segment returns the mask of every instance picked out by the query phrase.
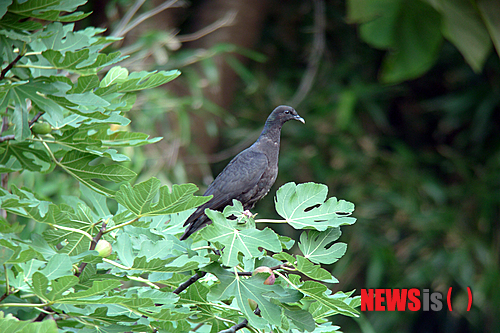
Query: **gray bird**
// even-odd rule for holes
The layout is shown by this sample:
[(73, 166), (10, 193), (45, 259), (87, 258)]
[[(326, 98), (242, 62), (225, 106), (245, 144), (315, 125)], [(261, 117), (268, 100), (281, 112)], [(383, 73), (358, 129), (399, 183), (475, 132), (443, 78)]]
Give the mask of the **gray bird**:
[(296, 120), (306, 123), (291, 106), (279, 106), (268, 116), (263, 130), (256, 142), (233, 158), (224, 169), (209, 186), (203, 196), (213, 195), (212, 199), (202, 205), (188, 218), (183, 225), (188, 227), (180, 239), (185, 240), (192, 234), (212, 222), (204, 213), (206, 208), (221, 211), (235, 199), (241, 202), (245, 210), (253, 208), (256, 202), (267, 194), (277, 178), (281, 128), (289, 120)]

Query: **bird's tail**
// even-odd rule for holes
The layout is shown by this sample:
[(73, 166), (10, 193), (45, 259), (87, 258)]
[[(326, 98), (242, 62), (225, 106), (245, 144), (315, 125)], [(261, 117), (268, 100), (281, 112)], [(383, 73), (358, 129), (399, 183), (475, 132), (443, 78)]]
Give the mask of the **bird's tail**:
[(197, 231), (201, 229), (211, 222), (211, 220), (204, 214), (201, 215), (201, 216), (191, 219), (192, 215), (185, 223), (184, 226), (188, 225), (184, 233), (181, 237), (180, 240), (184, 240)]

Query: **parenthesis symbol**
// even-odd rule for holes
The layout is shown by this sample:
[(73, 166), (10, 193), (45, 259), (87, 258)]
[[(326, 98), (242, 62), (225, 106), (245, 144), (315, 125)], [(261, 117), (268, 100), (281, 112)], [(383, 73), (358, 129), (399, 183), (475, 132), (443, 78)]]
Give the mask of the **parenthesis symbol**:
[(452, 311), (451, 298), (452, 287), (449, 287), (449, 289), (447, 295), (447, 303), (449, 311)]
[(468, 306), (467, 311), (471, 311), (470, 310), (472, 303), (473, 300), (471, 288), (469, 287), (467, 287), (468, 295)]

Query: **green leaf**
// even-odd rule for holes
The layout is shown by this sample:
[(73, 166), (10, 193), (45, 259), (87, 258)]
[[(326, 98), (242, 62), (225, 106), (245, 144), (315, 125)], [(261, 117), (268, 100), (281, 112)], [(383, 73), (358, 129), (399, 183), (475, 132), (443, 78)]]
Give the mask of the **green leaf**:
[(276, 254), (272, 257), (279, 260), (285, 260), (290, 265), (300, 272), (313, 279), (330, 283), (338, 283), (339, 281), (334, 277), (328, 271), (324, 269), (319, 265), (315, 265), (307, 259), (299, 255), (296, 255), (296, 258), (289, 254), (285, 252), (280, 253)]
[[(208, 201), (212, 197), (192, 196), (198, 189), (194, 184), (186, 184), (178, 185), (174, 184), (171, 192), (166, 185), (162, 186), (160, 182), (157, 178), (152, 177), (146, 181), (137, 184), (132, 187), (128, 184), (122, 185), (117, 193), (115, 197), (118, 203), (129, 209), (136, 217), (162, 215), (176, 213), (196, 207)], [(158, 196), (158, 201), (153, 200)]]
[(313, 281), (306, 281), (303, 285), (299, 287), (299, 291), (300, 291), (312, 299), (318, 302), (320, 305), (333, 312), (332, 314), (339, 313), (348, 316), (354, 317), (358, 317), (360, 313), (343, 300), (348, 299), (344, 294), (340, 292), (333, 295), (328, 295), (324, 293), (327, 292), (327, 287), (320, 283)]
[(32, 279), (33, 291), (37, 296), (46, 301), (48, 300), (46, 294), (47, 289), (48, 287), (49, 281), (45, 275), (38, 271), (32, 275)]
[(307, 233), (303, 232), (300, 237), (299, 247), (305, 257), (315, 263), (332, 264), (345, 254), (347, 246), (345, 243), (337, 243), (330, 246), (329, 245), (341, 236), (340, 228), (332, 228), (325, 231), (320, 232), (312, 230)]
[(17, 107), (19, 107), (24, 110), (27, 110), (26, 98), (27, 99), (31, 100), (33, 106), (35, 106), (53, 117), (57, 117), (61, 115), (63, 111), (60, 105), (45, 95), (59, 91), (54, 84), (45, 80), (41, 79), (41, 80), (22, 81), (11, 83), (0, 84), (0, 109), (4, 109), (12, 102)]
[(107, 205), (106, 196), (102, 195), (99, 193), (92, 191), (86, 186), (80, 186), (80, 190), (83, 198), (88, 200), (92, 205), (99, 218), (105, 218), (111, 216), (111, 214)]
[(485, 24), (498, 54), (500, 55), (500, 5), (498, 1), (492, 0), (477, 0), (477, 5), (480, 12), (483, 18)]
[(479, 73), (491, 51), (491, 40), (482, 18), (476, 9), (476, 5), (472, 2), (468, 0), (452, 0), (430, 1), (426, 1), (437, 10), (442, 15), (443, 19), (442, 31), (444, 36), (457, 47), (474, 71)]
[(4, 246), (0, 246), (0, 265), (2, 265), (4, 264), (11, 259), (15, 252), (15, 251), (9, 248)]
[(328, 271), (324, 269), (319, 265), (315, 265), (307, 259), (299, 255), (296, 256), (297, 261), (296, 268), (301, 272), (309, 277), (313, 279), (330, 283), (338, 283), (339, 281), (331, 275)]
[(6, 14), (7, 10), (8, 7), (12, 4), (13, 0), (5, 0), (0, 3), (0, 18), (1, 18)]
[(262, 251), (258, 248), (262, 248), (277, 252), (281, 252), (282, 246), (275, 232), (268, 228), (261, 230), (250, 228), (242, 230), (236, 229), (237, 221), (228, 219), (220, 212), (206, 209), (205, 213), (214, 223), (202, 229), (201, 234), (203, 238), (211, 242), (216, 242), (220, 244), (225, 248), (222, 251), (222, 258), (224, 265), (231, 266), (235, 266), (239, 264), (238, 256), (240, 252), (247, 259), (254, 258), (262, 255)]
[(54, 21), (60, 19), (60, 12), (67, 12), (72, 13), (80, 6), (86, 3), (86, 0), (56, 1), (58, 0), (38, 0), (34, 1), (18, 1), (9, 7), (9, 11), (16, 14), (27, 17), (31, 17), (46, 20)]
[(73, 89), (72, 89), (67, 93), (76, 94), (81, 94), (89, 91), (93, 91), (94, 89), (95, 88), (99, 86), (99, 79), (97, 75), (89, 75), (85, 76), (80, 76), (77, 81), (76, 84)]
[(424, 73), (436, 62), (443, 37), (441, 31), (441, 18), (438, 12), (427, 3), (417, 0), (389, 0), (385, 1), (373, 0), (350, 0), (348, 4), (348, 17), (351, 22), (360, 23), (360, 34), (362, 39), (371, 45), (377, 48), (388, 50), (383, 62), (383, 66), (380, 77), (382, 81), (391, 84), (418, 77)]
[(64, 276), (52, 281), (51, 286), (51, 290), (47, 295), (48, 300), (53, 301), (54, 301), (62, 297), (62, 294), (69, 289), (75, 286), (79, 281), (78, 277), (77, 277), (73, 275), (68, 275), (70, 276)]
[(114, 84), (121, 84), (125, 82), (127, 80), (129, 73), (127, 69), (120, 66), (115, 66), (110, 69), (106, 75), (101, 81), (99, 85), (101, 87), (107, 87)]
[(156, 87), (173, 80), (180, 75), (180, 71), (176, 70), (172, 70), (167, 72), (163, 71), (157, 72), (146, 72), (144, 71), (131, 73), (126, 80), (119, 84), (117, 88), (117, 92), (129, 92), (142, 90), (146, 89), (150, 89)]
[(117, 280), (99, 280), (93, 282), (92, 287), (85, 290), (74, 293), (70, 293), (61, 297), (59, 300), (63, 300), (67, 303), (69, 303), (73, 300), (83, 300), (87, 298), (94, 297), (101, 295), (101, 296), (105, 295), (108, 291), (112, 290), (121, 286), (121, 282)]
[(89, 164), (97, 157), (94, 155), (72, 150), (65, 154), (65, 156), (61, 159), (60, 164), (64, 169), (66, 171), (82, 183), (95, 191), (104, 195), (113, 195), (114, 191), (108, 189), (92, 180), (93, 179), (100, 179), (115, 182), (127, 181), (135, 177), (137, 175), (133, 171), (120, 165), (115, 164), (107, 166), (103, 164), (93, 165)]
[(337, 200), (334, 196), (326, 200), (328, 189), (327, 185), (312, 183), (305, 183), (297, 185), (292, 182), (286, 184), (279, 188), (276, 194), (275, 204), (277, 212), (295, 229), (315, 229), (321, 231), (343, 225), (355, 223), (355, 218), (349, 217), (354, 210), (354, 205), (344, 200)]
[(132, 266), (131, 269), (140, 271), (145, 272), (183, 272), (199, 268), (200, 266), (204, 266), (210, 262), (209, 258), (198, 256), (192, 257), (188, 257), (187, 255), (183, 255), (179, 257), (172, 257), (165, 260), (161, 259), (152, 259), (148, 261), (145, 256), (143, 257), (136, 257)]
[(12, 119), (15, 127), (14, 129), (15, 137), (17, 141), (23, 141), (27, 138), (31, 136), (31, 133), (28, 121), (28, 113), (27, 109), (22, 107), (22, 105), (16, 103), (14, 113)]
[(72, 275), (72, 263), (69, 256), (66, 254), (56, 254), (51, 257), (47, 264), (45, 268), (40, 271), (47, 279), (52, 280), (68, 275)]
[(42, 52), (42, 56), (56, 69), (62, 70), (66, 70), (84, 75), (94, 74), (101, 68), (115, 63), (123, 59), (120, 55), (120, 52), (116, 52), (108, 54), (96, 53), (90, 53), (90, 49), (84, 49), (73, 52), (69, 51), (64, 53), (50, 49)]
[(9, 141), (0, 146), (4, 148), (0, 155), (0, 168), (6, 169), (6, 172), (11, 172), (7, 170), (18, 170), (22, 168), (32, 171), (44, 172), (48, 171), (55, 166), (47, 154), (46, 150), (39, 149), (38, 147), (34, 148), (32, 143), (28, 142), (13, 142)]
[(180, 299), (178, 304), (185, 305), (195, 305), (199, 311), (196, 311), (196, 319), (192, 322), (199, 323), (201, 322), (211, 324), (212, 327), (211, 332), (219, 332), (229, 327), (219, 318), (223, 318), (226, 320), (232, 320), (236, 323), (240, 316), (238, 311), (227, 309), (221, 310), (211, 304), (207, 297), (209, 290), (209, 288), (200, 283), (194, 283), (188, 288), (186, 292), (180, 294)]
[[(213, 274), (220, 280), (220, 284), (217, 284), (212, 287), (208, 295), (208, 300), (212, 301), (219, 300), (226, 300), (235, 298), (238, 306), (244, 317), (248, 319), (250, 324), (255, 327), (261, 329), (265, 328), (268, 323), (272, 325), (281, 326), (281, 308), (277, 305), (270, 301), (274, 299), (279, 301), (282, 298), (289, 298), (291, 302), (300, 300), (300, 295), (291, 290), (286, 290), (281, 286), (277, 284), (271, 285), (265, 285), (264, 282), (267, 278), (266, 274), (257, 274), (249, 278), (240, 277), (223, 269), (216, 263), (202, 269)], [(254, 314), (248, 302), (249, 299), (254, 300), (261, 311), (261, 318)]]
[(303, 310), (298, 307), (285, 307), (284, 311), (284, 315), (300, 330), (306, 330), (310, 332), (315, 331), (316, 324), (312, 315), (310, 312)]
[(0, 332), (19, 333), (58, 333), (58, 328), (56, 322), (53, 320), (45, 320), (41, 322), (34, 322), (31, 320), (23, 321), (16, 318), (10, 313), (5, 316), (3, 312), (0, 311)]

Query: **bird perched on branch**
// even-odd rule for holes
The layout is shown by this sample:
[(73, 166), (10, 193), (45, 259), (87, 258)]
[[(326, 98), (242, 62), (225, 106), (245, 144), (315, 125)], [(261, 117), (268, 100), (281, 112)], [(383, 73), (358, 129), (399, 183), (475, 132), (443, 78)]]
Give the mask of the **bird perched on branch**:
[(279, 106), (268, 116), (263, 130), (256, 142), (233, 158), (225, 168), (209, 186), (203, 196), (213, 195), (212, 199), (202, 205), (188, 218), (184, 224), (187, 228), (180, 240), (185, 240), (192, 234), (212, 222), (204, 213), (206, 208), (221, 211), (235, 199), (241, 202), (245, 210), (252, 209), (256, 202), (266, 195), (275, 181), (278, 173), (278, 161), (281, 129), (284, 123), (290, 120), (296, 120), (306, 123), (291, 106)]

